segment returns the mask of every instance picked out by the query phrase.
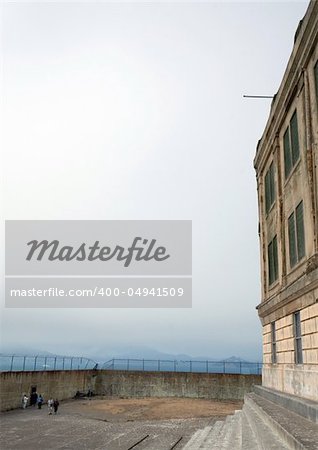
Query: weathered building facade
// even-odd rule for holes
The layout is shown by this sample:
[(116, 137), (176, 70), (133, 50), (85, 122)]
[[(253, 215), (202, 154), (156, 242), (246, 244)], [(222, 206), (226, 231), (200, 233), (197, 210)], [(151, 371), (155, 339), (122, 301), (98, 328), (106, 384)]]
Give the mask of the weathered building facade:
[(263, 386), (313, 400), (318, 400), (318, 43), (318, 1), (311, 1), (307, 11), (296, 32), (294, 46), (280, 87), (273, 100), (268, 121), (262, 137), (258, 144), (254, 164), (256, 172), (258, 190), (259, 226), (261, 263), (262, 299), (257, 308), (263, 327)]

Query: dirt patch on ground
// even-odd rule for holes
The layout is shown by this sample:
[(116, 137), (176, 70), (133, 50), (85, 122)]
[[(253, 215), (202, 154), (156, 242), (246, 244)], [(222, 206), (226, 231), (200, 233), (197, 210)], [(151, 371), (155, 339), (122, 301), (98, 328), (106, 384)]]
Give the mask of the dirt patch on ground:
[(154, 398), (130, 399), (112, 398), (108, 399), (102, 398), (97, 398), (90, 400), (79, 400), (66, 404), (62, 407), (67, 412), (77, 413), (83, 416), (100, 418), (102, 420), (114, 421), (147, 420), (181, 419), (205, 417), (225, 416), (234, 413), (235, 409), (242, 409), (243, 402), (239, 402), (228, 401), (224, 402), (202, 399), (176, 398)]

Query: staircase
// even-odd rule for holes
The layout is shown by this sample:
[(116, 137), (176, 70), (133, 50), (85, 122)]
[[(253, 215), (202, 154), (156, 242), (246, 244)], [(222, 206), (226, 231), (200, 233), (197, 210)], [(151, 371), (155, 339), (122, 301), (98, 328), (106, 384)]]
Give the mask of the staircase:
[(218, 421), (211, 425), (197, 431), (183, 448), (185, 450), (281, 450), (289, 449), (298, 450), (318, 450), (318, 404), (261, 387), (257, 387), (253, 393), (246, 394), (243, 409), (236, 411), (234, 415), (227, 416), (224, 421)]

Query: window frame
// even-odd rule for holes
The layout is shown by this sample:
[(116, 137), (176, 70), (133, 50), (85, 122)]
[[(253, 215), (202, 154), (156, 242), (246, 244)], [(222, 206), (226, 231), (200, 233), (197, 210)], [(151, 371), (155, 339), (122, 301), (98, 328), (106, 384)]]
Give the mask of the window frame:
[(266, 214), (268, 214), (275, 202), (276, 198), (275, 174), (274, 162), (272, 161), (265, 175), (264, 181), (265, 189), (265, 210)]
[(306, 255), (306, 241), (305, 237), (304, 214), (304, 204), (302, 199), (293, 211), (288, 217), (287, 222), (289, 257), (289, 264), (291, 269), (295, 267)]
[(267, 248), (268, 268), (268, 285), (271, 286), (278, 280), (279, 274), (278, 254), (277, 239), (277, 235), (275, 235), (269, 243)]
[(283, 142), (284, 164), (284, 170), (285, 180), (287, 180), (293, 171), (294, 168), (297, 164), (300, 159), (300, 150), (299, 129), (298, 124), (297, 107), (293, 113), (283, 136)]
[(301, 326), (300, 311), (296, 311), (293, 315), (294, 323), (294, 343), (295, 363), (298, 365), (303, 364), (303, 356), (302, 341)]
[(276, 329), (276, 324), (275, 322), (271, 322), (271, 363), (273, 364), (277, 364), (277, 354)]

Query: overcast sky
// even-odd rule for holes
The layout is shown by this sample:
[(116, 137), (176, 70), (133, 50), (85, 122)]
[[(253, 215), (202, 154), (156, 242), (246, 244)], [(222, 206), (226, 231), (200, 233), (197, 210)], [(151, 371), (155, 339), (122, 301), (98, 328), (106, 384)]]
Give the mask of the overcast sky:
[(12, 219), (193, 219), (193, 309), (92, 309), (88, 310), (48, 309), (2, 310), (2, 336), (5, 346), (22, 346), (66, 354), (114, 354), (119, 348), (147, 346), (164, 352), (225, 357), (235, 354), (247, 358), (258, 358), (261, 354), (261, 328), (255, 307), (260, 301), (260, 287), (257, 202), (253, 157), (269, 113), (270, 100), (245, 100), (243, 94), (274, 95), (279, 87), (292, 47), (295, 30), (309, 2), (199, 3), (43, 3), (8, 3), (3, 6), (2, 58), (3, 136), (5, 155), (4, 218)]

